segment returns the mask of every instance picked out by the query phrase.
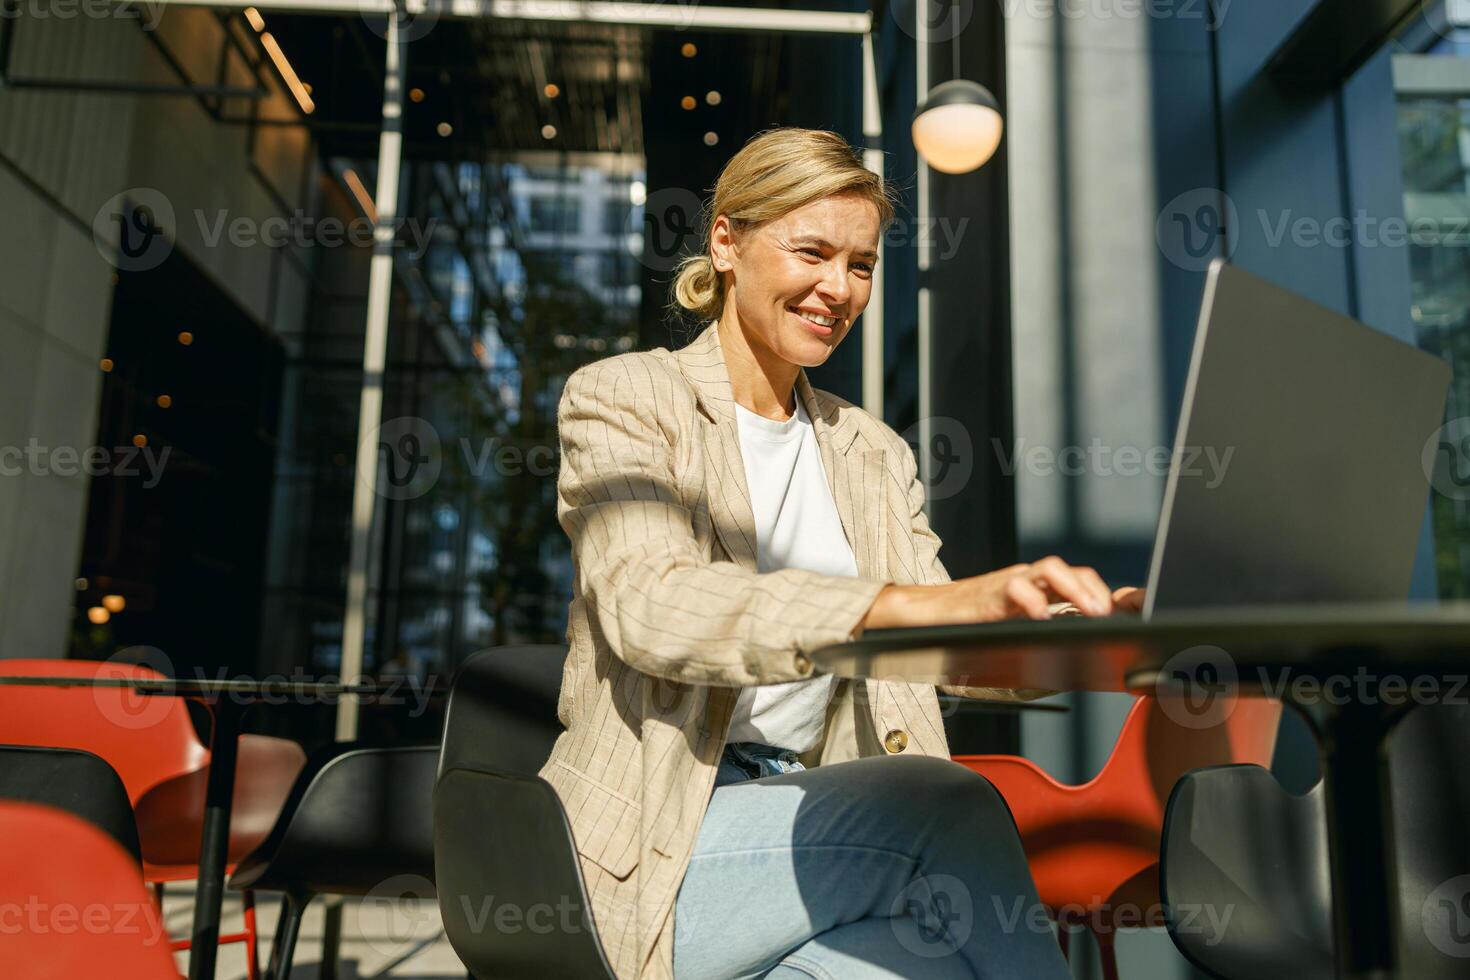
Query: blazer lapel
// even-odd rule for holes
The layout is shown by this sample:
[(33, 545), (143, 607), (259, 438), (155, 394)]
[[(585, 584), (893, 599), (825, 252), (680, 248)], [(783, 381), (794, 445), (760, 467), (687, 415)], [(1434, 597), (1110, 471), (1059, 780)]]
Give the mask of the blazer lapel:
[(704, 473), (713, 528), (724, 550), (736, 564), (754, 571), (758, 570), (756, 528), (739, 442), (738, 422), (734, 409), (734, 400), (715, 325), (711, 324), (696, 339), (676, 353), (682, 370), (691, 383), (702, 413), (701, 422), (705, 429)]
[[(676, 355), (697, 396), (706, 429), (705, 476), (713, 527), (725, 551), (738, 565), (754, 570), (758, 568), (755, 522), (740, 447), (734, 399), (715, 324), (710, 325)], [(821, 397), (812, 389), (805, 371), (798, 373), (796, 389), (811, 419), (822, 462), (845, 535), (853, 551), (859, 576), (874, 579), (887, 573), (881, 539), (884, 512), (885, 463), (883, 450), (853, 451), (858, 432), (854, 414)]]

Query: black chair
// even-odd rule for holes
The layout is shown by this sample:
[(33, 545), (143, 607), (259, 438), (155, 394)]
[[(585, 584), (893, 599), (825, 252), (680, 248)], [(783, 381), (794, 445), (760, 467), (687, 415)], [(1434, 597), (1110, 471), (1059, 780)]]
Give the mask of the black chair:
[[(1175, 786), (1166, 811), (1160, 867), (1162, 896), (1170, 937), (1188, 960), (1211, 976), (1230, 978), (1258, 975), (1290, 976), (1295, 980), (1329, 980), (1335, 976), (1330, 878), (1322, 784), (1300, 797), (1288, 793), (1267, 770), (1253, 766), (1224, 766), (1190, 772)], [(1438, 705), (1415, 708), (1402, 720), (1388, 741), (1400, 923), (1398, 957), (1400, 975), (1418, 980), (1465, 977), (1470, 946), (1457, 934), (1434, 935), (1435, 928), (1458, 929), (1460, 908), (1452, 907), (1444, 924), (1425, 914), (1426, 904), (1439, 886), (1470, 871), (1470, 841), (1465, 832), (1470, 805), (1470, 705)], [(1223, 911), (1232, 913), (1222, 928)]]
[[(434, 834), (438, 895), (445, 931), (455, 951), (474, 977), (484, 980), (536, 977), (558, 980), (615, 978), (598, 938), (569, 823), (556, 793), (537, 774), (561, 729), (553, 713), (566, 651), (558, 646), (521, 646), (486, 650), (470, 658), (456, 675), (447, 710), (439, 779), (434, 794)], [(518, 909), (520, 922), (517, 928), (499, 928), (493, 914), (496, 905)]]
[(285, 895), (266, 975), (271, 980), (287, 979), (302, 916), (316, 894), (365, 896), (382, 892), (386, 898), (433, 898), (434, 865), (431, 805), (439, 747), (368, 748), (350, 744), (333, 745), (313, 755), (297, 780), (274, 828), (260, 846), (240, 862), (229, 883), (230, 888), (279, 891)]
[(65, 811), (86, 820), (112, 836), (141, 867), (141, 849), (132, 807), (123, 781), (107, 762), (90, 752), (73, 749), (0, 745), (0, 798), (46, 805)]

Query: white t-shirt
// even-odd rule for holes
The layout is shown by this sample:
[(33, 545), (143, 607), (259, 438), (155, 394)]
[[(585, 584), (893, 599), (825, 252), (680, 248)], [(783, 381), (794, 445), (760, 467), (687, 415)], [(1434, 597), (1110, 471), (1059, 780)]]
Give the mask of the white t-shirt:
[[(811, 421), (798, 396), (796, 414), (785, 422), (768, 419), (736, 404), (741, 450), (756, 525), (758, 570), (763, 573), (786, 568), (799, 568), (834, 576), (857, 576), (857, 568), (825, 474)], [(755, 741), (803, 753), (820, 743), (836, 677), (829, 674), (795, 682), (742, 688), (735, 707), (728, 742)]]

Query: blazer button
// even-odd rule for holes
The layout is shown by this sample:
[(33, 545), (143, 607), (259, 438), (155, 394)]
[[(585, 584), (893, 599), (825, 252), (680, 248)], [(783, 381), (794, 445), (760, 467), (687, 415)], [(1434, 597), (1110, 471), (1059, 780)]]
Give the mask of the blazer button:
[(794, 666), (797, 672), (804, 675), (809, 674), (812, 669), (812, 664), (809, 658), (804, 654), (799, 652), (794, 655)]
[(895, 754), (903, 752), (907, 746), (908, 742), (908, 736), (906, 732), (902, 730), (896, 729), (888, 732), (884, 740), (884, 744), (888, 752)]

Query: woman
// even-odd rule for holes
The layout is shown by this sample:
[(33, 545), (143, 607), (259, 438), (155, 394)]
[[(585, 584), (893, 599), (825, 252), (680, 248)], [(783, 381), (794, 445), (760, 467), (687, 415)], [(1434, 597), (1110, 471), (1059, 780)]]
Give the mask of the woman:
[[(1137, 603), (1137, 590), (1111, 592), (1095, 572), (1053, 558), (952, 582), (940, 563), (911, 449), (880, 420), (809, 385), (803, 369), (824, 363), (868, 304), (879, 236), (893, 214), (886, 187), (835, 133), (781, 128), (759, 135), (729, 161), (716, 184), (705, 253), (682, 264), (673, 289), (677, 302), (710, 323), (687, 348), (624, 354), (586, 366), (569, 377), (559, 409), (558, 516), (571, 541), (576, 571), (559, 712), (566, 729), (542, 772), (565, 804), (585, 873), (598, 932), (619, 978), (799, 977), (1065, 977), (1066, 967), (1043, 917), (1006, 807), (986, 781), (950, 760), (936, 694), (931, 686), (815, 676), (807, 652), (878, 627), (1046, 617), (1064, 601), (1098, 616)], [(1013, 699), (1042, 693), (963, 688), (962, 695)]]

